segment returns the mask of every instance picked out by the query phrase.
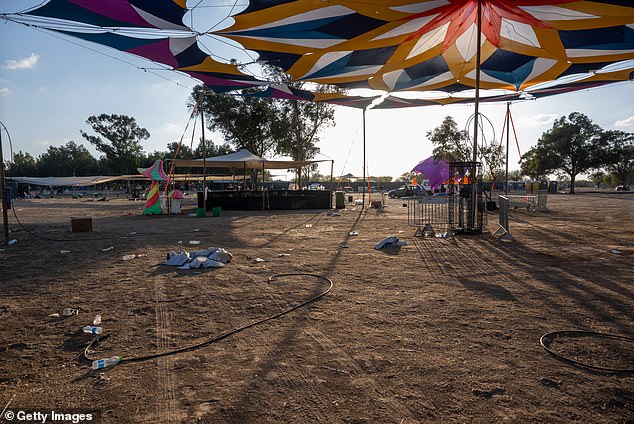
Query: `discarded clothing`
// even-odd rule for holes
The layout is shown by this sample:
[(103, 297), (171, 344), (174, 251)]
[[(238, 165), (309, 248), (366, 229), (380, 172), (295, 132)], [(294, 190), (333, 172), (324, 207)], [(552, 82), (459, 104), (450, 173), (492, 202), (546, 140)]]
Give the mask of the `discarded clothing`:
[(407, 245), (407, 242), (403, 241), (400, 241), (399, 237), (394, 236), (390, 236), (383, 239), (383, 240), (376, 244), (375, 249), (378, 250), (386, 248), (396, 248)]
[(162, 265), (175, 266), (179, 267), (179, 269), (204, 268), (218, 268), (222, 267), (233, 258), (233, 255), (225, 249), (216, 247), (209, 247), (209, 248), (189, 253), (183, 250), (178, 253), (171, 251), (167, 253), (167, 260), (161, 263)]

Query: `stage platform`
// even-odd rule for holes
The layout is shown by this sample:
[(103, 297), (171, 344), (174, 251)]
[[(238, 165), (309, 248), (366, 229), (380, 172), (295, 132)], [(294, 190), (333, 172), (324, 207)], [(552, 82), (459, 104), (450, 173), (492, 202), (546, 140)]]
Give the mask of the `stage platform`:
[(332, 195), (330, 191), (316, 191), (304, 190), (300, 191), (284, 190), (279, 190), (255, 191), (246, 190), (242, 191), (208, 191), (206, 205), (203, 205), (203, 192), (197, 192), (199, 208), (205, 207), (206, 211), (211, 211), (215, 207), (220, 207), (224, 210), (288, 210), (311, 209), (330, 209), (332, 204)]

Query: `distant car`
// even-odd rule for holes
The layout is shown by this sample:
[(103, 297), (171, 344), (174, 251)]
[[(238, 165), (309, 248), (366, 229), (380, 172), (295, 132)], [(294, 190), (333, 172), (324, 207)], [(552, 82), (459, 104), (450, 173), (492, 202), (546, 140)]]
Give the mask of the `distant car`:
[(388, 197), (393, 198), (397, 198), (413, 196), (427, 196), (428, 194), (424, 187), (417, 185), (404, 185), (404, 186), (391, 190), (387, 192)]
[(620, 185), (616, 187), (616, 191), (630, 191), (630, 189), (629, 185)]

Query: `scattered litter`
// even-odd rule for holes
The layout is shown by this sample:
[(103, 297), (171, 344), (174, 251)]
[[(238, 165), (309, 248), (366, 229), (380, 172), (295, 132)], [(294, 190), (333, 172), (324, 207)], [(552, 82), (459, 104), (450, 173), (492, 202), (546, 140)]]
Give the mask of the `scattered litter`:
[(341, 248), (349, 248), (349, 245), (346, 243), (340, 243), (339, 246)]
[(328, 212), (328, 216), (340, 216), (340, 213), (339, 213), (335, 211), (331, 210), (329, 211)]
[(406, 232), (403, 230), (399, 230), (398, 233), (400, 234)]
[(362, 199), (358, 199), (356, 200), (355, 200), (354, 204), (357, 205), (363, 205), (363, 201)]
[(66, 254), (73, 253), (69, 250), (60, 250), (60, 253), (62, 254)]
[(102, 320), (102, 319), (101, 315), (97, 314), (94, 318), (93, 321), (93, 325), (96, 326), (100, 324)]
[(167, 260), (161, 264), (163, 265), (174, 266), (182, 266), (190, 260), (189, 254), (187, 252), (183, 251), (177, 254), (176, 252), (170, 251), (167, 255)]
[(360, 234), (356, 231), (350, 231), (349, 234), (351, 236), (357, 236)]
[(276, 256), (281, 257), (291, 256), (291, 254), (287, 253), (281, 253)]
[(86, 333), (97, 334), (101, 334), (103, 331), (102, 327), (100, 327), (87, 325), (82, 327), (83, 332)]
[(113, 250), (115, 248), (112, 246), (109, 247), (101, 249), (103, 253), (104, 252), (108, 252)]
[(378, 250), (385, 248), (399, 248), (402, 246), (406, 246), (408, 242), (402, 241), (397, 237), (395, 236), (390, 236), (383, 239), (383, 240), (376, 244), (375, 249)]
[(129, 235), (136, 235), (137, 233), (135, 230), (134, 232), (130, 232)]
[(179, 267), (178, 268), (183, 270), (201, 268), (201, 267), (206, 268), (218, 268), (223, 267), (226, 265), (223, 263), (203, 256), (199, 256), (194, 258), (190, 261)]
[(191, 232), (198, 232), (201, 230), (198, 228), (194, 228), (196, 229), (192, 229)]
[(66, 316), (77, 315), (79, 314), (79, 309), (73, 308), (64, 308), (62, 312), (62, 315)]
[(225, 249), (216, 247), (209, 247), (209, 248), (189, 253), (183, 249), (178, 253), (171, 251), (167, 253), (167, 260), (161, 263), (162, 265), (175, 266), (182, 270), (201, 268), (218, 268), (222, 267), (233, 258), (233, 255)]
[(134, 259), (136, 256), (135, 254), (132, 254), (128, 255), (124, 255), (122, 258), (122, 260), (127, 261)]
[(17, 243), (17, 239), (13, 239), (11, 240), (7, 243), (7, 244), (11, 246), (16, 244)]
[(355, 301), (355, 304), (366, 304), (366, 302), (364, 301)]
[(53, 314), (49, 314), (48, 316), (53, 318), (57, 318), (61, 316), (60, 315), (59, 313), (51, 313)]
[(305, 226), (306, 228), (310, 228), (314, 225), (312, 224), (306, 224)]
[(610, 253), (617, 254), (621, 254), (621, 251), (617, 249), (612, 249), (611, 251), (610, 249)]
[(196, 240), (190, 240), (189, 243), (191, 245), (199, 245), (200, 243), (200, 241)]
[(258, 258), (254, 258), (253, 261), (254, 262), (258, 263), (261, 262), (266, 262), (266, 260), (262, 258), (256, 257)]

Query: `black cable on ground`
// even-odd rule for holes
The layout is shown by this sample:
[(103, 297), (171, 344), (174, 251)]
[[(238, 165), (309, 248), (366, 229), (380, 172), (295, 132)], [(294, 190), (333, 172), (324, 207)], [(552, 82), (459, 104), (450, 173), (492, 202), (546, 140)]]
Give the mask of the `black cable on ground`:
[(550, 346), (555, 339), (559, 337), (572, 336), (593, 337), (604, 338), (629, 342), (634, 342), (634, 338), (625, 336), (591, 331), (577, 330), (561, 330), (547, 333), (541, 336), (540, 341), (541, 346), (549, 353), (555, 357), (576, 366), (592, 370), (605, 372), (618, 373), (634, 373), (634, 368), (614, 368), (597, 366), (588, 364), (569, 358), (550, 349)]
[[(271, 276), (268, 281), (271, 282), (281, 277), (300, 276), (308, 276), (317, 278), (328, 283), (327, 289), (312, 297), (306, 300), (281, 312), (248, 324), (213, 337), (203, 342), (189, 346), (169, 351), (144, 356), (127, 358), (121, 358), (119, 364), (126, 363), (135, 363), (173, 355), (192, 351), (200, 348), (205, 347), (248, 329), (261, 324), (281, 317), (295, 310), (303, 307), (323, 297), (332, 289), (334, 284), (331, 279), (321, 275), (306, 273), (288, 273), (284, 274), (279, 274)], [(97, 337), (90, 342), (84, 350), (83, 355), (84, 359), (91, 362), (96, 359), (88, 357), (91, 347), (99, 343), (109, 337), (109, 335)]]

